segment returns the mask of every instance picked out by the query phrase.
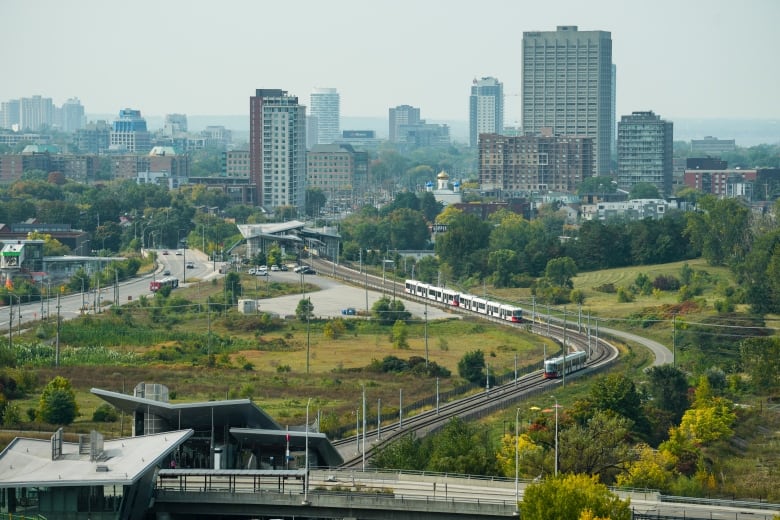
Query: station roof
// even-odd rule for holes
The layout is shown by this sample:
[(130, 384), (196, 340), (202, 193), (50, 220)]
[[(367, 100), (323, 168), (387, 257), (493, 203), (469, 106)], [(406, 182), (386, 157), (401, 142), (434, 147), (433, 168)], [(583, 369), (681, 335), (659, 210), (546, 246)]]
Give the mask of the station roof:
[(242, 425), (246, 427), (276, 430), (283, 429), (271, 417), (249, 399), (227, 400), (174, 404), (136, 396), (94, 388), (90, 391), (118, 409), (129, 414), (137, 412), (151, 413), (165, 419), (169, 425), (179, 428), (208, 429), (212, 424), (227, 425)]
[(107, 485), (131, 485), (157, 465), (169, 454), (193, 434), (193, 430), (178, 430), (158, 434), (121, 438), (104, 442), (102, 454), (95, 460), (90, 460), (90, 454), (80, 454), (79, 443), (62, 442), (62, 455), (53, 460), (52, 440), (17, 437), (0, 454), (0, 488), (15, 487), (61, 487)]

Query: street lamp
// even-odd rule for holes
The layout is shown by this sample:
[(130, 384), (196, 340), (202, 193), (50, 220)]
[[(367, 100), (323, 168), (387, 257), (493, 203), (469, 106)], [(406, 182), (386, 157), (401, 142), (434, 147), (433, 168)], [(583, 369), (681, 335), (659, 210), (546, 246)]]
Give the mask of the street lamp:
[(516, 410), (515, 433), (515, 496), (516, 512), (518, 507), (519, 499), (519, 417), (520, 409), (519, 406)]
[(308, 497), (309, 477), (309, 442), (308, 438), (309, 432), (309, 409), (312, 398), (309, 398), (306, 407), (306, 414), (305, 437), (305, 464), (304, 487), (304, 499), (302, 503), (304, 505), (309, 505)]
[(557, 478), (558, 472), (558, 409), (559, 407), (556, 396), (550, 396), (555, 402), (555, 457), (554, 470), (554, 474)]

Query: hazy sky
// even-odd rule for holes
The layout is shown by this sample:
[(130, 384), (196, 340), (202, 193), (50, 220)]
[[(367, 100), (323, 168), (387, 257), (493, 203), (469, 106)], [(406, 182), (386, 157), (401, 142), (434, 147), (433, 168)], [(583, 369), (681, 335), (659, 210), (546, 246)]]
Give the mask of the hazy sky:
[(429, 120), (468, 120), (468, 98), (473, 77), (494, 76), (504, 83), (506, 97), (505, 124), (520, 121), (521, 47), (523, 31), (554, 30), (559, 25), (578, 25), (580, 30), (607, 30), (613, 35), (613, 61), (617, 66), (617, 117), (638, 110), (652, 110), (666, 118), (779, 118), (780, 0), (481, 0), (477, 2), (460, 0), (309, 0), (136, 0), (125, 2), (106, 0), (0, 0), (0, 20), (2, 28), (0, 101), (40, 94), (59, 106), (69, 97), (79, 97), (88, 114), (115, 114), (124, 107), (139, 109), (147, 116), (180, 113), (191, 115), (238, 115), (248, 113), (249, 98), (257, 88), (282, 88), (307, 105), (314, 87), (336, 87), (341, 94), (341, 116), (387, 117), (388, 107), (404, 104), (420, 107), (422, 117)]

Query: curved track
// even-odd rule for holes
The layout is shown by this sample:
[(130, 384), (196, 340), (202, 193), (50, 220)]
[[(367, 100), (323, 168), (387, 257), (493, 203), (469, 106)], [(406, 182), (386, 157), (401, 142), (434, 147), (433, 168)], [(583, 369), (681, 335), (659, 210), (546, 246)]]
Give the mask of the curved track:
[[(566, 375), (564, 379), (543, 379), (541, 369), (499, 386), (473, 394), (384, 427), (364, 432), (361, 438), (352, 437), (332, 442), (345, 456), (344, 468), (364, 467), (373, 450), (383, 447), (404, 434), (414, 432), (422, 436), (440, 429), (453, 417), (469, 419), (484, 416), (509, 407), (525, 399), (549, 392), (569, 380), (599, 371), (618, 358), (618, 348), (601, 338), (594, 338), (587, 329), (583, 331), (577, 324), (567, 324), (566, 328), (555, 320), (542, 321), (543, 316), (537, 314), (534, 321), (516, 324), (483, 315), (461, 310), (456, 307), (446, 307), (451, 311), (475, 316), (505, 326), (522, 327), (528, 332), (552, 338), (560, 345), (566, 345), (568, 350), (582, 350), (590, 353), (584, 369)], [(405, 293), (402, 284), (316, 259), (312, 261), (313, 267), (323, 274), (327, 274), (348, 283), (387, 292), (394, 292), (404, 299), (423, 302), (424, 299)], [(443, 306), (435, 302), (427, 301), (428, 306)], [(349, 452), (352, 446), (358, 447), (354, 452)]]

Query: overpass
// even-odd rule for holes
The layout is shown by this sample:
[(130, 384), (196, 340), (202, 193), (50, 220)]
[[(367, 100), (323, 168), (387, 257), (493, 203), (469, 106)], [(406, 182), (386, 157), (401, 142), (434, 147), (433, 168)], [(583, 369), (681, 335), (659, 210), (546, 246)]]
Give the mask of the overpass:
[[(517, 503), (530, 481), (491, 477), (386, 471), (331, 470), (310, 470), (308, 487), (302, 471), (288, 475), (278, 474), (249, 475), (246, 471), (206, 470), (194, 475), (178, 470), (163, 470), (159, 471), (152, 510), (159, 520), (186, 518), (302, 518), (384, 520), (435, 520), (439, 519), (482, 520), (517, 517)], [(663, 496), (652, 490), (614, 490), (623, 499), (630, 499), (634, 518), (638, 520), (706, 519), (715, 520), (773, 520), (780, 510), (780, 504), (701, 499)]]

